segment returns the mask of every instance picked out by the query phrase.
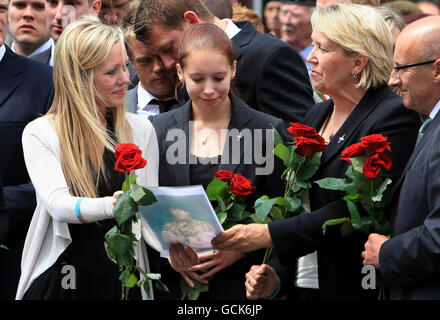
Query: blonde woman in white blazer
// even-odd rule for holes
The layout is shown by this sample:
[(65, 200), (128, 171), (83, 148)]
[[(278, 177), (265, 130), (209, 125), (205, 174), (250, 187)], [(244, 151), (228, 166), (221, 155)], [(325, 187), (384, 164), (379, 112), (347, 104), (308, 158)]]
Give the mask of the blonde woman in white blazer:
[[(155, 132), (147, 117), (125, 113), (125, 89), (128, 82), (127, 59), (120, 28), (101, 24), (96, 17), (86, 16), (67, 26), (57, 43), (54, 70), (55, 97), (48, 114), (28, 124), (23, 133), (23, 146), (26, 165), (37, 196), (37, 206), (26, 239), (22, 257), (21, 274), (16, 299), (120, 299), (120, 287), (118, 266), (106, 258), (103, 235), (115, 224), (112, 209), (123, 179), (123, 174), (114, 170), (114, 148), (116, 144), (130, 142), (137, 144), (148, 162), (145, 168), (136, 171), (137, 183), (144, 186), (158, 186), (158, 146)], [(135, 249), (137, 264), (149, 273), (148, 259), (144, 241), (139, 241)], [(62, 284), (67, 270), (76, 272), (76, 284)], [(141, 228), (139, 223), (132, 228), (137, 237), (141, 240)], [(141, 298), (141, 292), (134, 292), (134, 298)], [(142, 298), (149, 299), (153, 297), (142, 292)]]

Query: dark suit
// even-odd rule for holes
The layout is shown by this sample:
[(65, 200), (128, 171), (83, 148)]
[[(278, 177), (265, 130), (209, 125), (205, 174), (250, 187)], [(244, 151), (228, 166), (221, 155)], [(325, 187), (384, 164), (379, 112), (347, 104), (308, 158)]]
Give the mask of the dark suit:
[[(136, 85), (136, 86), (128, 91), (126, 97), (126, 110), (129, 112), (133, 113), (137, 113), (138, 96), (137, 92), (139, 84)], [(177, 103), (177, 100), (174, 105), (169, 106), (165, 109), (160, 106), (160, 113), (166, 112), (180, 107), (180, 104)]]
[[(152, 117), (152, 123), (155, 128), (159, 143), (160, 158), (159, 181), (159, 186), (182, 186), (191, 185), (192, 178), (190, 174), (189, 153), (186, 146), (185, 162), (172, 165), (168, 164), (166, 154), (169, 147), (176, 142), (166, 140), (166, 135), (170, 130), (177, 129), (185, 133), (186, 145), (189, 146), (189, 122), (192, 118), (192, 103), (190, 99), (185, 105), (178, 109)], [(250, 149), (245, 149), (246, 139), (231, 131), (229, 142), (240, 140), (240, 152), (239, 163), (231, 163), (225, 164), (219, 163), (217, 170), (228, 170), (232, 172), (239, 173), (246, 177), (257, 187), (254, 197), (249, 196), (246, 200), (252, 206), (257, 197), (267, 193), (270, 197), (282, 195), (284, 191), (284, 186), (280, 176), (283, 170), (280, 160), (275, 159), (273, 174), (265, 175), (256, 175), (255, 169), (264, 165), (257, 165), (254, 158), (250, 164), (245, 164), (245, 154)], [(263, 256), (257, 253), (248, 256), (229, 267), (216, 274), (210, 282), (210, 292), (200, 297), (204, 299), (245, 299), (244, 275), (249, 269), (252, 264), (260, 264)], [(270, 129), (272, 124), (283, 136), (285, 131), (283, 122), (279, 119), (252, 109), (235, 97), (231, 95), (232, 107), (232, 114), (228, 130), (236, 129), (240, 132), (244, 129)], [(181, 292), (178, 287), (180, 275), (168, 269), (162, 264), (160, 272), (164, 274), (164, 282), (177, 292)], [(227, 150), (226, 146), (222, 156), (222, 162), (226, 162), (227, 154), (233, 156), (232, 142)], [(262, 145), (264, 151), (267, 139), (263, 133)], [(255, 131), (251, 131), (253, 141)], [(166, 277), (174, 279), (167, 282)], [(179, 294), (171, 298), (178, 299)], [(269, 150), (272, 151), (272, 144)]]
[(52, 52), (52, 48), (50, 47), (44, 51), (29, 58), (35, 61), (40, 62), (45, 64), (49, 64), (50, 62)]
[(4, 202), (3, 189), (3, 185), (2, 180), (0, 174), (0, 245), (4, 243), (8, 236), (9, 230), (9, 220), (7, 216), (7, 212), (6, 207)]
[(9, 237), (4, 243), (11, 249), (6, 253), (0, 251), (0, 281), (1, 285), (0, 298), (7, 299), (14, 299), (20, 272), (20, 265), (21, 253), (28, 227), (36, 205), (35, 194), (33, 187), (30, 183), (24, 161), (21, 140), (22, 132), (27, 123), (46, 113), (52, 102), (53, 96), (52, 68), (48, 66), (17, 55), (6, 46), (6, 52), (0, 64), (0, 144), (4, 156), (0, 157), (0, 167), (4, 188), (5, 201), (8, 211), (8, 219), (10, 224)]
[[(349, 216), (346, 202), (341, 200), (345, 193), (322, 189), (314, 183), (310, 193), (310, 200), (312, 213), (302, 215), (286, 220), (269, 224), (270, 233), (280, 260), (286, 264), (299, 257), (317, 250), (318, 254), (318, 277), (321, 296), (326, 299), (344, 299), (377, 298), (377, 293), (373, 290), (363, 290), (361, 285), (362, 277), (366, 275), (361, 273), (362, 267), (361, 253), (367, 236), (359, 231), (341, 239), (340, 232), (340, 226), (329, 227), (324, 237), (322, 230), (322, 226), (327, 220)], [(421, 122), (418, 114), (405, 108), (402, 103), (402, 99), (394, 94), (387, 85), (368, 91), (327, 146), (322, 155), (320, 168), (312, 179), (315, 181), (327, 177), (344, 178), (348, 163), (340, 159), (341, 153), (346, 147), (359, 142), (361, 137), (375, 133), (380, 133), (387, 137), (391, 144), (392, 151), (389, 155), (393, 162), (392, 170), (387, 174), (393, 181), (397, 180), (403, 169), (415, 143), (418, 130)], [(306, 115), (304, 123), (319, 130), (333, 109), (333, 101), (329, 100), (314, 106)]]
[(402, 175), (403, 183), (395, 205), (397, 212), (393, 224), (392, 238), (381, 246), (379, 256), (380, 270), (385, 282), (391, 289), (391, 299), (440, 299), (440, 179), (440, 148), (439, 144), (440, 128), (440, 113), (437, 113), (433, 121), (428, 125), (423, 137), (415, 148)]
[(315, 104), (313, 97), (313, 92), (306, 67), (300, 55), (287, 43), (278, 39), (271, 35), (258, 32), (249, 21), (235, 23), (241, 30), (232, 40), (237, 56), (237, 70), (235, 80), (235, 85), (242, 99), (252, 108), (279, 118), (287, 122), (302, 122), (305, 115), (311, 106)]

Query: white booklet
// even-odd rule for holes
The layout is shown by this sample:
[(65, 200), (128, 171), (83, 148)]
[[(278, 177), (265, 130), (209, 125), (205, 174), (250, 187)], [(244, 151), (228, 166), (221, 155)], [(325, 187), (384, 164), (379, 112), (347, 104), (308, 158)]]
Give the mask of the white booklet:
[(208, 198), (202, 185), (196, 185), (197, 186), (147, 188), (155, 195), (157, 200), (154, 204), (147, 206), (140, 206), (139, 209), (143, 226), (148, 229), (160, 247), (160, 252), (162, 257), (169, 257), (169, 247), (171, 243), (180, 242), (184, 247), (189, 246), (199, 253), (212, 250), (211, 240), (224, 230)]

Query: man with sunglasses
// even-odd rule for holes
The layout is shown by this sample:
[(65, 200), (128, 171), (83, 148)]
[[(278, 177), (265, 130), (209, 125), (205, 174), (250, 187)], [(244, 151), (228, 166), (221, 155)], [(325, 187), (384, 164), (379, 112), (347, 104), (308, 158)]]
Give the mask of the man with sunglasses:
[(430, 16), (416, 21), (406, 27), (398, 37), (394, 55), (395, 65), (389, 81), (390, 86), (400, 89), (405, 106), (427, 116), (421, 128), (417, 144), (397, 185), (401, 185), (400, 194), (397, 199), (391, 214), (393, 226), (391, 239), (379, 234), (371, 234), (365, 245), (365, 250), (362, 254), (365, 265), (372, 265), (379, 269), (386, 285), (391, 289), (391, 299), (440, 299), (440, 135), (440, 55), (440, 45), (438, 41), (440, 34), (440, 16)]

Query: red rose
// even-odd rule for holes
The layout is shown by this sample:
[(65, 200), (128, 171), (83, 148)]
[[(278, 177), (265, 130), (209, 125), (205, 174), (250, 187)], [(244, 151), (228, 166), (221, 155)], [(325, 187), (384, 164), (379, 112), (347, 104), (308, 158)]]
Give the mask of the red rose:
[(231, 192), (240, 197), (245, 197), (249, 195), (256, 189), (249, 180), (240, 174), (233, 174), (233, 175), (230, 181), (230, 188)]
[(367, 153), (367, 149), (364, 144), (360, 143), (356, 143), (348, 147), (342, 152), (342, 156), (341, 159), (345, 161), (350, 162), (350, 158), (352, 158), (360, 156), (365, 156)]
[(234, 174), (234, 173), (231, 172), (227, 170), (219, 170), (219, 171), (214, 173), (214, 176), (218, 179), (225, 182), (229, 183), (231, 179)]
[(312, 138), (318, 136), (318, 134), (315, 129), (302, 124), (298, 122), (292, 123), (291, 121), (290, 124), (291, 126), (286, 130), (288, 131), (295, 137), (301, 136), (308, 137)]
[(379, 173), (382, 168), (388, 171), (391, 169), (392, 165), (392, 160), (387, 156), (383, 153), (376, 153), (367, 159), (363, 167), (363, 172), (366, 178), (375, 178)]
[(390, 142), (387, 142), (387, 137), (385, 137), (381, 134), (371, 134), (373, 135), (366, 136), (361, 138), (361, 142), (365, 147), (367, 149), (375, 153), (380, 153), (386, 151), (391, 151), (390, 144)]
[(327, 145), (325, 141), (321, 136), (317, 135), (316, 137), (312, 138), (307, 137), (303, 136), (294, 137), (296, 148), (295, 152), (302, 156), (310, 157), (311, 156), (315, 153), (317, 152), (321, 152), (325, 149), (326, 145)]
[(115, 170), (122, 172), (128, 172), (145, 167), (147, 160), (142, 157), (142, 152), (136, 144), (130, 143), (123, 143), (115, 146), (115, 157), (116, 159)]

